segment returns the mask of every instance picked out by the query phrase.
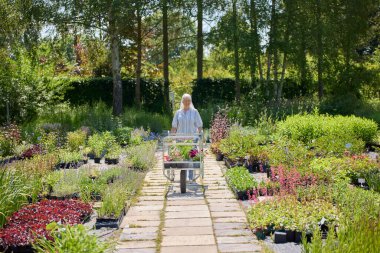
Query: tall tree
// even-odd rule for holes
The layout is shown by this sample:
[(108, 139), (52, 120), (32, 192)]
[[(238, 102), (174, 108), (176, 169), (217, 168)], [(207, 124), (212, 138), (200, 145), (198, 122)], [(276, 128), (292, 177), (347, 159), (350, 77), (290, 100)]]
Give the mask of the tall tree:
[(197, 0), (197, 80), (199, 80), (203, 78), (203, 49), (204, 45), (203, 30), (203, 0)]
[(168, 1), (166, 0), (162, 0), (162, 20), (163, 42), (163, 51), (162, 49), (163, 57), (163, 66), (164, 88), (164, 98), (166, 110), (169, 111), (170, 107), (169, 94), (169, 47), (168, 26)]
[(318, 94), (319, 100), (322, 100), (324, 91), (323, 92), (324, 87), (323, 82), (323, 51), (322, 32), (323, 34), (322, 27), (322, 19), (321, 0), (316, 0), (316, 16), (317, 42), (317, 66), (318, 90)]
[(233, 38), (234, 58), (234, 63), (235, 71), (234, 69), (235, 75), (235, 91), (236, 101), (239, 102), (241, 94), (240, 93), (240, 70), (239, 49), (239, 45), (238, 30), (239, 30), (237, 18), (237, 0), (233, 0), (232, 5), (232, 11), (233, 31)]
[(120, 52), (120, 40), (117, 28), (116, 12), (117, 10), (114, 0), (112, 2), (109, 9), (109, 18), (108, 20), (109, 24), (108, 29), (108, 33), (110, 38), (111, 54), (112, 65), (113, 87), (113, 114), (117, 116), (122, 113), (123, 106), (122, 85), (121, 75)]
[(140, 4), (140, 1), (136, 1), (136, 8), (137, 28), (137, 54), (136, 75), (135, 97), (135, 103), (140, 109), (141, 105), (141, 84), (142, 64), (142, 8)]

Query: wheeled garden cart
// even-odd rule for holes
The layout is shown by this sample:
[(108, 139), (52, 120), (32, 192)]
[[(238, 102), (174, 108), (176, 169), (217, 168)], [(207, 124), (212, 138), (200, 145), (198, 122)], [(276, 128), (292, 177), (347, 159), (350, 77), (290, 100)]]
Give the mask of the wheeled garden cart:
[[(163, 139), (163, 173), (166, 178), (173, 182), (175, 181), (175, 175), (178, 170), (180, 174), (180, 181), (179, 179), (181, 193), (186, 193), (186, 183), (188, 182), (197, 180), (199, 177), (203, 178), (204, 174), (203, 140), (203, 134), (199, 134), (189, 135), (171, 134)], [(189, 175), (189, 180), (187, 180), (187, 175)]]

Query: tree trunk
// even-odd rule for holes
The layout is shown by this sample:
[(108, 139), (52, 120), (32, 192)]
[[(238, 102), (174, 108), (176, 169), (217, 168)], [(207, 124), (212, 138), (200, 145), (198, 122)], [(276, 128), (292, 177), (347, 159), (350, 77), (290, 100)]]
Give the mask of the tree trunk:
[(201, 80), (203, 77), (203, 48), (204, 44), (203, 37), (203, 0), (197, 0), (197, 80)]
[(269, 47), (267, 49), (267, 65), (266, 82), (267, 84), (265, 89), (266, 91), (266, 97), (269, 97), (270, 93), (269, 86), (270, 82), (271, 66), (271, 59), (270, 44)]
[(238, 38), (238, 34), (237, 15), (237, 0), (233, 0), (233, 23), (234, 29), (233, 34), (234, 54), (235, 75), (235, 90), (236, 100), (239, 104), (240, 98), (240, 76), (239, 61), (239, 57)]
[(318, 84), (318, 94), (319, 100), (322, 100), (324, 94), (323, 73), (323, 52), (322, 35), (321, 6), (321, 0), (316, 0), (317, 20), (317, 58)]
[(112, 68), (113, 82), (113, 113), (116, 117), (122, 113), (123, 101), (122, 89), (121, 70), (120, 58), (119, 43), (119, 38), (117, 32), (116, 26), (116, 22), (113, 15), (113, 10), (111, 10), (109, 20), (109, 32), (111, 51)]
[(304, 32), (301, 32), (301, 49), (300, 54), (301, 52), (300, 59), (300, 70), (301, 78), (300, 76), (301, 82), (301, 95), (305, 95), (305, 91), (307, 90), (306, 86), (307, 80), (307, 68), (306, 49), (306, 45), (305, 36)]
[(135, 102), (137, 107), (141, 109), (141, 83), (142, 63), (142, 21), (140, 5), (138, 3), (137, 10), (137, 59), (136, 76), (135, 97)]
[(287, 61), (288, 51), (290, 32), (291, 18), (293, 13), (292, 9), (290, 5), (289, 0), (285, 1), (287, 17), (286, 28), (284, 38), (284, 49), (281, 74), (279, 85), (278, 86), (277, 99), (279, 102), (282, 96), (282, 92), (284, 81), (286, 71)]
[(163, 23), (162, 21), (163, 27), (163, 67), (164, 87), (164, 95), (165, 109), (168, 113), (170, 111), (169, 90), (169, 55), (168, 34), (168, 4), (167, 0), (163, 0), (162, 3)]
[(257, 22), (256, 15), (255, 0), (251, 0), (250, 3), (250, 18), (251, 46), (251, 60), (250, 58), (251, 63), (250, 65), (251, 71), (250, 69), (251, 75), (251, 82), (254, 86), (255, 83), (256, 75), (256, 62), (258, 57), (257, 56), (257, 44), (256, 46), (258, 34), (257, 33)]
[(76, 59), (76, 63), (78, 67), (81, 66), (82, 62), (81, 55), (80, 42), (80, 37), (77, 33), (77, 29), (75, 27), (74, 30), (74, 48)]
[(271, 14), (272, 22), (271, 30), (272, 44), (273, 61), (273, 65), (274, 89), (274, 99), (277, 99), (278, 83), (278, 62), (279, 62), (278, 58), (277, 39), (277, 26), (276, 7), (276, 0), (272, 0)]

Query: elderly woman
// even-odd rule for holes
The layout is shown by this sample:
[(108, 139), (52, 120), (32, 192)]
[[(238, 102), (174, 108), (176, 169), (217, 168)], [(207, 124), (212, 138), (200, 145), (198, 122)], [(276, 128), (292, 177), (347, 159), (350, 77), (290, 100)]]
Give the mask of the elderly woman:
[(171, 132), (174, 133), (186, 135), (191, 135), (202, 132), (203, 123), (199, 113), (194, 107), (191, 96), (188, 94), (184, 94), (182, 97), (180, 109), (176, 112), (172, 122), (172, 128)]
[[(182, 135), (191, 135), (202, 132), (203, 123), (199, 113), (194, 107), (191, 96), (188, 94), (184, 94), (182, 97), (180, 109), (176, 112), (172, 122), (172, 128), (171, 132)], [(188, 174), (189, 180), (193, 180), (193, 171), (189, 169)]]

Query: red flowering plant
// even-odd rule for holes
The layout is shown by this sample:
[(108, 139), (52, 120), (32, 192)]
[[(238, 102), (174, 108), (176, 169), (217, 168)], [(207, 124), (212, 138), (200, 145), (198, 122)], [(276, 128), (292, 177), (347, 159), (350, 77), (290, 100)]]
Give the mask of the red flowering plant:
[(200, 161), (200, 160), (204, 155), (204, 154), (203, 150), (199, 151), (198, 149), (192, 149), (189, 153), (189, 157), (194, 161)]
[(280, 183), (280, 195), (292, 194), (296, 194), (297, 187), (301, 186), (306, 187), (317, 184), (318, 180), (314, 174), (310, 173), (306, 173), (302, 175), (296, 168), (287, 169), (280, 165), (280, 166), (271, 168), (271, 181)]
[(46, 229), (46, 226), (52, 222), (67, 224), (72, 225), (81, 223), (92, 213), (92, 209), (91, 205), (79, 201), (71, 200), (45, 200), (40, 202), (26, 206), (16, 212), (9, 218), (7, 223), (0, 231), (0, 248), (5, 249), (9, 247), (21, 247), (30, 245), (39, 237), (44, 237), (48, 239), (52, 239), (49, 233)]
[(40, 145), (36, 144), (34, 145), (33, 145), (24, 151), (21, 156), (24, 159), (29, 159), (36, 155), (44, 153), (43, 152), (43, 150)]

